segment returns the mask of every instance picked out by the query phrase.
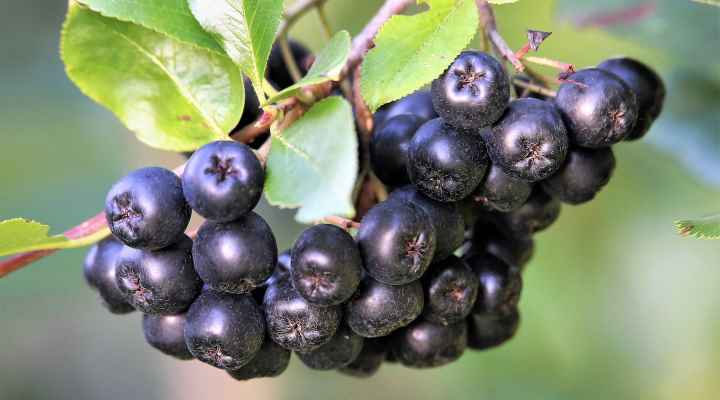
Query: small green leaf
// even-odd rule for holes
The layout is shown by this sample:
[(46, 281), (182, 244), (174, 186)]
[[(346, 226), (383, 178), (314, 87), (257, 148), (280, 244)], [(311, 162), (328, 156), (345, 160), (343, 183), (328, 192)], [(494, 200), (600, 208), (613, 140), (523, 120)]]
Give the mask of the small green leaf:
[(251, 80), (260, 99), (265, 99), (262, 89), (262, 82), (264, 78), (267, 61), (280, 24), (283, 10), (283, 0), (188, 0), (191, 11), (197, 20), (205, 30), (214, 35), (230, 57)]
[(697, 219), (675, 221), (675, 225), (681, 235), (686, 236), (690, 236), (702, 239), (720, 239), (720, 215), (711, 216)]
[(347, 217), (352, 217), (355, 212), (352, 200), (353, 189), (358, 170), (357, 151), (358, 146), (351, 106), (342, 97), (332, 96), (317, 103), (300, 119), (284, 131), (272, 134), (272, 145), (268, 160), (265, 194), (269, 202), (274, 205), (287, 208), (300, 208), (296, 216), (296, 220), (303, 223), (309, 223), (333, 215)]
[(193, 44), (220, 54), (225, 54), (223, 49), (215, 39), (201, 27), (190, 11), (187, 0), (75, 0), (83, 4), (105, 16), (140, 25), (184, 42)]
[(70, 242), (64, 235), (58, 235), (48, 236), (49, 226), (34, 221), (21, 218), (0, 221), (0, 256), (4, 256), (15, 253), (51, 248), (56, 248), (64, 243)]
[(372, 111), (377, 110), (380, 106), (410, 94), (438, 77), (463, 49), (469, 44), (478, 28), (478, 11), (474, 0), (423, 0), (430, 6), (430, 10), (413, 16), (395, 15), (381, 29), (375, 40), (375, 47), (369, 51), (362, 67), (361, 93)]
[(266, 102), (269, 103), (274, 103), (286, 98), (294, 96), (301, 88), (312, 85), (318, 84), (332, 80), (337, 81), (350, 53), (351, 43), (350, 34), (346, 31), (341, 31), (334, 35), (334, 36), (318, 54), (312, 66), (305, 77), (301, 80), (293, 85), (283, 90)]
[(120, 120), (144, 142), (150, 146), (173, 151), (190, 151), (208, 142), (226, 137), (240, 118), (244, 103), (244, 89), (242, 76), (229, 58), (176, 40), (138, 25), (106, 17), (75, 3), (71, 3), (62, 33), (61, 51), (68, 75), (84, 93), (116, 114)]

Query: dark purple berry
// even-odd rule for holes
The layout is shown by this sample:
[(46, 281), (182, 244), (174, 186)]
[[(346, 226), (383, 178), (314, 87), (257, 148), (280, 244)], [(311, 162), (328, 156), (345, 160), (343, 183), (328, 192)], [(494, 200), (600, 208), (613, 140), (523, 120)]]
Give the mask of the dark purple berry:
[(193, 248), (193, 255), (195, 262), (195, 268), (203, 281), (215, 290), (231, 293), (246, 293), (261, 285), (272, 274), (277, 262), (277, 245), (271, 229), (264, 219), (253, 211), (234, 221), (225, 223), (206, 221), (199, 230)]
[(126, 302), (123, 294), (118, 287), (116, 277), (117, 263), (117, 259), (124, 245), (118, 241), (113, 237), (109, 237), (90, 248), (84, 262), (84, 275), (87, 282), (90, 287), (97, 290), (104, 306), (113, 314), (125, 314), (135, 310), (130, 304)]
[(222, 222), (226, 222), (234, 220), (250, 212), (257, 204), (262, 194), (264, 181), (264, 169), (252, 150), (246, 145), (232, 141), (217, 141), (208, 144), (197, 150), (188, 161), (182, 176), (183, 193), (191, 208), (207, 219)]
[(506, 313), (517, 306), (522, 288), (522, 278), (519, 271), (500, 259), (490, 254), (478, 254), (467, 257), (466, 262), (477, 277), (479, 281), (479, 288), (477, 298), (473, 310), (473, 314), (484, 315)]
[(473, 200), (486, 209), (504, 212), (510, 212), (522, 206), (528, 199), (532, 191), (532, 184), (520, 179), (518, 179), (507, 174), (498, 166), (492, 165), (484, 180), (478, 187), (473, 195)]
[(500, 229), (503, 229), (510, 237), (528, 237), (536, 233), (543, 231), (553, 224), (559, 217), (561, 209), (561, 204), (558, 200), (553, 198), (540, 189), (535, 189), (526, 203), (518, 209), (508, 213), (500, 214), (496, 216)]
[(117, 263), (116, 282), (126, 301), (137, 309), (147, 314), (172, 315), (185, 311), (193, 302), (200, 292), (202, 286), (202, 282), (193, 268), (192, 249), (192, 240), (183, 234), (174, 245), (156, 251), (135, 249), (125, 246), (119, 254)]
[(484, 350), (498, 346), (511, 339), (517, 331), (520, 320), (520, 315), (516, 307), (506, 314), (494, 315), (489, 315), (485, 314), (481, 315), (472, 314), (468, 317), (467, 322), (468, 329), (467, 344), (470, 349), (477, 350)]
[(544, 191), (563, 202), (576, 205), (588, 202), (594, 198), (598, 192), (607, 185), (613, 173), (616, 163), (614, 155), (610, 148), (592, 149), (577, 148), (570, 151), (563, 167), (554, 175), (542, 183)]
[(228, 371), (228, 374), (235, 379), (242, 381), (258, 378), (267, 378), (276, 377), (282, 374), (288, 367), (291, 356), (291, 352), (283, 348), (267, 337), (266, 337), (259, 351), (249, 363), (238, 369)]
[(136, 248), (155, 250), (169, 246), (182, 235), (190, 220), (191, 210), (183, 195), (180, 179), (171, 171), (157, 167), (150, 167), (137, 170), (124, 177), (113, 186), (107, 195), (105, 203), (105, 212), (108, 225), (114, 236), (128, 246)]
[(432, 95), (429, 90), (419, 90), (393, 103), (387, 108), (387, 112), (384, 117), (387, 120), (403, 114), (412, 114), (420, 118), (423, 123), (430, 120), (438, 117), (433, 105)]
[(510, 84), (502, 64), (486, 53), (477, 51), (466, 51), (461, 53), (440, 78), (436, 79), (432, 84), (432, 98), (435, 109), (439, 115), (451, 125), (461, 129), (476, 130), (489, 126), (498, 120), (503, 113), (508, 103), (510, 96)]
[(467, 343), (467, 327), (464, 320), (447, 326), (424, 320), (419, 320), (396, 333), (393, 338), (393, 352), (399, 361), (405, 366), (415, 368), (430, 368), (439, 367), (450, 363), (460, 358), (466, 349)]
[(354, 361), (344, 367), (340, 368), (338, 371), (346, 375), (358, 378), (367, 378), (373, 375), (378, 371), (386, 357), (388, 344), (386, 338), (376, 338), (372, 339), (365, 339), (364, 344), (360, 353)]
[(368, 277), (362, 282), (358, 291), (348, 303), (346, 309), (346, 319), (348, 324), (353, 331), (363, 337), (370, 338), (385, 336), (398, 329), (407, 325), (420, 315), (424, 306), (424, 298), (422, 285), (417, 281), (402, 286), (393, 286), (382, 283)]
[(365, 339), (352, 331), (349, 327), (342, 325), (330, 341), (316, 349), (302, 353), (297, 353), (298, 358), (309, 368), (317, 370), (331, 370), (344, 367), (356, 360), (362, 350)]
[(579, 146), (593, 148), (606, 147), (619, 142), (626, 138), (634, 129), (638, 116), (638, 106), (636, 97), (632, 90), (615, 74), (599, 69), (591, 68), (576, 72), (568, 77), (566, 82), (561, 85), (557, 93), (555, 102), (566, 125), (571, 142)]
[(184, 336), (184, 331), (186, 322), (186, 318), (185, 314), (171, 315), (154, 315), (144, 314), (142, 323), (145, 338), (148, 344), (165, 354), (183, 360), (189, 360), (194, 358), (187, 347)]
[(470, 314), (475, 304), (478, 295), (479, 281), (478, 277), (464, 261), (454, 256), (450, 256), (445, 260), (432, 266), (428, 272), (423, 278), (425, 293), (425, 306), (423, 316), (426, 320), (445, 325), (451, 324), (461, 321)]
[(422, 209), (408, 202), (394, 201), (387, 201), (379, 204), (372, 208), (363, 218), (357, 235), (357, 239), (365, 268), (369, 275), (381, 282), (394, 285), (401, 285), (419, 279), (429, 266), (433, 258), (436, 244), (436, 234), (433, 226)]
[[(267, 67), (267, 76), (270, 82), (277, 84), (277, 90), (282, 90), (295, 83), (283, 57), (281, 46), (276, 42), (272, 47), (268, 60)], [(312, 59), (312, 54), (308, 48), (296, 40), (290, 39), (289, 44), (292, 56), (300, 70), (301, 75), (304, 76), (308, 71), (310, 67)]]
[(503, 172), (513, 177), (530, 182), (538, 181), (549, 177), (561, 167), (568, 149), (568, 138), (566, 129), (560, 116), (553, 104), (545, 101), (529, 98), (523, 98), (511, 102), (504, 115), (491, 130), (485, 130), (483, 133), (490, 156), (494, 164), (502, 168)]
[(377, 128), (373, 135), (370, 150), (370, 156), (373, 172), (384, 183), (390, 185), (401, 185), (410, 182), (407, 170), (407, 155), (410, 142), (418, 129), (425, 121), (414, 114), (402, 114), (387, 120)]

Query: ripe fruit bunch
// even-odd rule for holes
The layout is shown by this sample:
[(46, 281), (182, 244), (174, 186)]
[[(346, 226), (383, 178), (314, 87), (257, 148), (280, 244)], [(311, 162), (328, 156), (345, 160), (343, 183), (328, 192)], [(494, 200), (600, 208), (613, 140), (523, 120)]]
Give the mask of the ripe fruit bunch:
[[(196, 359), (227, 371), (237, 380), (278, 376), (286, 369), (292, 352), (311, 369), (339, 371), (352, 376), (366, 377), (375, 373), (384, 361), (417, 368), (440, 367), (458, 359), (467, 348), (481, 350), (498, 346), (514, 336), (519, 323), (518, 303), (522, 286), (521, 270), (533, 254), (533, 235), (549, 227), (559, 216), (561, 202), (579, 204), (590, 200), (608, 181), (615, 164), (611, 144), (642, 136), (659, 113), (664, 92), (660, 79), (645, 66), (629, 59), (608, 60), (596, 68), (579, 71), (562, 84), (555, 99), (510, 98), (511, 83), (501, 64), (482, 52), (464, 52), (432, 86), (431, 91), (420, 91), (378, 111), (370, 156), (374, 173), (392, 190), (387, 200), (367, 211), (355, 235), (335, 225), (319, 224), (304, 230), (291, 249), (279, 254), (274, 234), (263, 218), (252, 211), (262, 195), (265, 169), (249, 146), (229, 141), (211, 143), (197, 150), (189, 159), (181, 177), (163, 168), (144, 168), (127, 175), (112, 187), (106, 199), (106, 220), (114, 236), (91, 248), (85, 263), (85, 277), (112, 313), (122, 314), (137, 310), (144, 313), (143, 328), (148, 344), (177, 359)], [(193, 240), (185, 234), (192, 210), (206, 218)]]

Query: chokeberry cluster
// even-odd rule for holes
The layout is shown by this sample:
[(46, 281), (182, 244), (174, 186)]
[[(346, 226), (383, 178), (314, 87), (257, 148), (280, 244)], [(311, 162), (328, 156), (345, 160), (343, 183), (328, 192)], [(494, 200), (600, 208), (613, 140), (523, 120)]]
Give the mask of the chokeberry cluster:
[[(475, 51), (463, 52), (428, 91), (420, 91), (381, 109), (375, 116), (375, 130), (369, 154), (374, 174), (391, 189), (388, 198), (365, 213), (354, 237), (344, 228), (321, 223), (305, 230), (288, 251), (279, 254), (273, 231), (261, 216), (252, 211), (262, 195), (265, 175), (263, 166), (249, 146), (231, 141), (213, 142), (191, 155), (181, 176), (161, 168), (142, 168), (119, 180), (108, 193), (104, 210), (113, 236), (90, 249), (85, 262), (85, 277), (111, 312), (121, 314), (137, 310), (144, 312), (143, 329), (147, 343), (164, 353), (182, 360), (196, 359), (226, 371), (237, 380), (278, 376), (287, 368), (292, 352), (310, 369), (333, 370), (356, 377), (371, 377), (385, 361), (416, 368), (440, 367), (458, 359), (467, 349), (482, 350), (497, 346), (515, 336), (520, 320), (519, 306), (523, 269), (534, 253), (533, 236), (558, 220), (562, 203), (581, 204), (591, 200), (609, 181), (616, 163), (610, 145), (642, 137), (661, 110), (665, 90), (659, 77), (646, 66), (629, 58), (614, 59), (568, 76), (553, 99), (537, 95), (511, 97), (511, 80), (500, 63), (490, 55)], [(192, 209), (206, 219), (193, 239), (185, 234)]]

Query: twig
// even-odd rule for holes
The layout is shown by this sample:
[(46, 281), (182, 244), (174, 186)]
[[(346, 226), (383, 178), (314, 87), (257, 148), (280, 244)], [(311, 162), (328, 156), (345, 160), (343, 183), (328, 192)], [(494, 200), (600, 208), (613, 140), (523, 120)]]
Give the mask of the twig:
[(416, 0), (386, 0), (383, 5), (360, 33), (353, 39), (353, 47), (349, 57), (348, 62), (343, 72), (342, 76), (346, 77), (358, 66), (364, 57), (365, 53), (373, 46), (373, 41), (383, 24), (393, 16), (402, 12), (410, 5), (416, 3)]
[(534, 64), (542, 65), (554, 68), (559, 70), (563, 72), (574, 72), (576, 67), (572, 64), (562, 62), (555, 60), (542, 57), (527, 56), (523, 59)]
[(516, 56), (514, 51), (510, 47), (498, 31), (497, 25), (493, 11), (487, 0), (475, 0), (479, 11), (481, 22), (490, 41), (498, 52), (513, 65), (514, 69), (520, 72), (524, 71), (524, 66)]
[(555, 97), (557, 93), (553, 90), (544, 87), (530, 82), (526, 82), (522, 80), (518, 79), (514, 79), (513, 84), (529, 91), (533, 92), (549, 97)]
[(289, 72), (292, 79), (295, 82), (299, 81), (302, 77), (302, 73), (293, 55), (289, 42), (287, 33), (283, 33), (279, 38), (279, 43), (283, 60), (285, 64), (288, 68), (288, 72)]
[(332, 37), (333, 33), (327, 14), (324, 7), (324, 2), (316, 5), (315, 8), (317, 12), (323, 32), (325, 36), (326, 40), (328, 40)]
[(322, 219), (319, 223), (323, 223), (335, 225), (340, 227), (346, 230), (353, 229), (358, 229), (362, 225), (358, 222), (337, 216), (330, 216)]
[(285, 12), (283, 21), (281, 23), (277, 35), (284, 63), (286, 64), (293, 81), (297, 82), (303, 77), (300, 69), (292, 54), (288, 39), (288, 33), (290, 29), (299, 18), (314, 8), (322, 5), (328, 0), (303, 0), (296, 3)]

